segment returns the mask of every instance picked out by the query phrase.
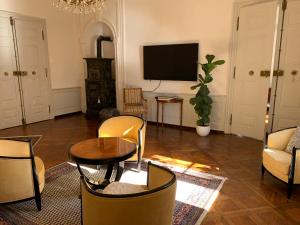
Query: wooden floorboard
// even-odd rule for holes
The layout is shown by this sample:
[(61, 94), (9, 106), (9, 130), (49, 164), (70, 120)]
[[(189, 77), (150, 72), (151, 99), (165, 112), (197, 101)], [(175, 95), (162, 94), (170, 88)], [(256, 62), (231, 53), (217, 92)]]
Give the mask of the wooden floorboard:
[[(218, 133), (214, 133), (207, 137), (200, 137), (192, 130), (181, 130), (175, 127), (157, 127), (150, 123), (147, 128), (145, 153), (143, 157), (164, 161), (188, 168), (193, 168), (197, 170), (217, 175), (224, 176), (228, 178), (217, 199), (202, 224), (209, 225), (246, 225), (250, 224), (259, 225), (277, 225), (300, 224), (300, 188), (297, 186), (291, 200), (286, 199), (286, 185), (275, 179), (267, 173), (262, 181), (260, 175), (260, 170), (262, 150), (263, 146), (261, 142), (256, 140)], [(35, 153), (42, 158), (47, 169), (51, 167), (64, 162), (68, 159), (68, 150), (74, 144), (82, 140), (96, 137), (99, 121), (87, 120), (81, 115), (73, 115), (52, 120), (42, 122), (21, 127), (0, 130), (0, 136), (17, 135), (27, 135), (40, 134), (44, 136), (35, 149)]]

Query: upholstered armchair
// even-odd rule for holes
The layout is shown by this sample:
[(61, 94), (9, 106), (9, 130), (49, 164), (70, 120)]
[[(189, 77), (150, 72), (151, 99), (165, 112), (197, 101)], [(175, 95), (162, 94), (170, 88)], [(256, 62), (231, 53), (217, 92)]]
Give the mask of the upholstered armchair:
[(286, 152), (285, 150), (287, 146), (289, 141), (294, 134), (297, 128), (289, 128), (283, 130), (272, 133), (268, 135), (267, 145), (264, 150), (263, 153), (262, 176), (264, 175), (264, 171), (266, 170), (274, 176), (280, 180), (288, 184), (288, 198), (290, 198), (292, 193), (293, 184), (300, 184), (300, 155), (298, 149), (294, 147), (292, 153)]
[(123, 106), (123, 112), (124, 114), (133, 115), (140, 115), (145, 119), (147, 119), (147, 101), (143, 96), (143, 92), (141, 88), (124, 88), (124, 92), (123, 95), (124, 99)]
[(98, 224), (108, 225), (172, 225), (173, 219), (173, 213), (175, 204), (176, 186), (176, 177), (174, 173), (168, 169), (149, 163), (148, 166), (148, 173), (147, 186), (140, 186), (145, 191), (135, 192), (128, 192), (128, 188), (126, 194), (110, 193), (106, 189), (110, 187), (110, 185), (118, 186), (118, 184), (113, 183), (106, 187), (102, 193), (94, 191), (90, 188), (84, 177), (81, 178), (82, 202), (82, 225), (100, 225)]
[(43, 190), (45, 182), (45, 170), (43, 162), (40, 158), (34, 156), (30, 142), (19, 141), (9, 140), (0, 140), (0, 204), (10, 203), (28, 199), (35, 198), (36, 204), (39, 211), (41, 210), (41, 194), (40, 194)]
[(138, 169), (140, 169), (141, 162), (144, 151), (145, 145), (146, 123), (143, 119), (135, 116), (129, 116), (123, 115), (119, 116), (110, 118), (103, 122), (98, 131), (98, 137), (121, 137), (136, 144), (137, 146), (137, 152), (134, 156), (126, 161), (137, 161), (138, 165)]

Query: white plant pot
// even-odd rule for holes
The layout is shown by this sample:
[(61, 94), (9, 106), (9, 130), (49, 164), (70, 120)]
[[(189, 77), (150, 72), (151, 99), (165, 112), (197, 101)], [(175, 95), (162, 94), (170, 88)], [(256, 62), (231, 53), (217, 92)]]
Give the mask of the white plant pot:
[(197, 126), (196, 129), (198, 135), (201, 136), (207, 136), (210, 132), (210, 126)]

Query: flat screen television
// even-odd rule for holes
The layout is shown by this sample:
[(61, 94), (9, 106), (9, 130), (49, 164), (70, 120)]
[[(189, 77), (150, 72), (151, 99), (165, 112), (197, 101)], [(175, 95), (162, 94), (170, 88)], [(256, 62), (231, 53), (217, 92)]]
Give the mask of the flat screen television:
[(186, 81), (196, 81), (197, 79), (198, 58), (199, 44), (197, 43), (190, 43), (186, 44), (181, 44), (159, 45), (143, 46), (144, 66), (144, 80), (163, 80)]

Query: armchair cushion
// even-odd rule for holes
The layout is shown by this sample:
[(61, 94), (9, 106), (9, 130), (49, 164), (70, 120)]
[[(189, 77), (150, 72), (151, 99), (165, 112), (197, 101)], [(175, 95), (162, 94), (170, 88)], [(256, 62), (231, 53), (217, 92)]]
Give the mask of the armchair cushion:
[(265, 149), (263, 153), (263, 158), (264, 164), (270, 166), (275, 169), (279, 172), (285, 175), (288, 175), (291, 161), (291, 155), (286, 153), (285, 151), (270, 149)]
[(300, 127), (297, 127), (296, 131), (295, 129), (295, 132), (290, 139), (286, 149), (286, 152), (291, 153), (292, 153), (294, 147), (299, 148), (300, 148)]
[[(268, 171), (276, 177), (283, 181), (287, 183), (290, 170), (291, 160), (292, 156), (291, 154), (281, 150), (276, 150), (268, 148), (263, 150), (263, 164)], [(296, 165), (295, 172), (294, 183), (300, 183), (300, 154), (297, 154), (296, 159)]]
[(110, 184), (103, 190), (104, 195), (105, 194), (116, 194), (114, 195), (127, 194), (139, 193), (142, 192), (147, 191), (147, 186), (143, 185), (137, 185), (128, 183), (114, 182)]

